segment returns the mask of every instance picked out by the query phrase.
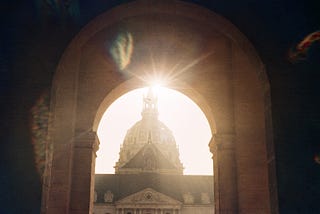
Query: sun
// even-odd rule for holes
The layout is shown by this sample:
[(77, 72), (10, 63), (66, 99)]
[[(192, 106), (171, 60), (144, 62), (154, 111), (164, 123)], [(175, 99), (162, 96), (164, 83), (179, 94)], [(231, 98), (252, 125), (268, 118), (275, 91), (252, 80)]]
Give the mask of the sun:
[(165, 84), (164, 82), (158, 79), (154, 80), (153, 79), (150, 83), (150, 86), (148, 87), (151, 87), (154, 92), (157, 93), (162, 89), (160, 88), (163, 88)]

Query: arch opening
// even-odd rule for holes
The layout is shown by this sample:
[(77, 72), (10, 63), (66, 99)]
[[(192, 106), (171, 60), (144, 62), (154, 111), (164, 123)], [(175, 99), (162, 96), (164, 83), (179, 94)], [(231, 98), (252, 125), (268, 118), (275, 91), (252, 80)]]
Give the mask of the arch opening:
[[(171, 131), (179, 148), (181, 161), (184, 165), (184, 174), (213, 175), (212, 155), (209, 150), (208, 145), (212, 136), (210, 126), (206, 117), (198, 105), (185, 95), (175, 90), (164, 87), (157, 87), (156, 92), (158, 100), (157, 106), (159, 114), (159, 120), (165, 124)], [(148, 88), (135, 89), (121, 96), (112, 103), (106, 110), (101, 119), (97, 132), (100, 143), (99, 150), (97, 153), (96, 165), (95, 174), (108, 173), (114, 173), (113, 167), (116, 162), (122, 144), (129, 128), (140, 120), (143, 107), (143, 97), (147, 94)]]
[[(99, 51), (93, 52), (94, 47), (102, 47), (105, 37), (113, 24), (138, 24), (131, 27), (147, 47), (143, 38), (148, 37), (157, 44), (164, 32), (150, 36), (150, 31), (169, 26), (162, 18), (170, 15), (170, 21), (176, 21), (172, 32), (186, 32), (190, 39), (201, 41), (201, 48), (189, 58), (196, 58), (213, 50), (215, 54), (180, 75), (178, 81), (183, 81), (188, 84), (178, 82), (167, 86), (190, 97), (201, 109), (207, 117), (213, 137), (210, 143), (210, 149), (214, 156), (214, 164), (218, 163), (219, 169), (215, 166), (214, 187), (215, 213), (236, 213), (240, 211), (247, 213), (266, 212), (277, 213), (277, 202), (275, 174), (275, 161), (273, 152), (269, 86), (263, 64), (247, 39), (229, 22), (215, 13), (193, 5), (176, 1), (159, 3), (155, 5), (142, 0), (134, 2), (129, 6), (121, 6), (108, 13), (101, 15), (90, 24), (73, 40), (63, 56), (58, 67), (52, 89), (53, 98), (51, 102), (53, 116), (51, 140), (55, 150), (48, 150), (49, 158), (46, 163), (46, 173), (43, 186), (43, 199), (42, 208), (44, 213), (91, 213), (94, 195), (93, 183), (96, 137), (96, 132), (103, 113), (118, 97), (133, 89), (141, 88), (145, 84), (134, 78), (116, 73), (113, 63), (102, 58)], [(180, 50), (181, 54), (188, 53), (189, 43), (179, 41), (173, 50)], [(73, 138), (88, 127), (92, 127), (92, 132)], [(191, 203), (190, 194), (184, 197)], [(253, 194), (257, 203), (251, 203)], [(134, 62), (141, 63), (141, 57)]]

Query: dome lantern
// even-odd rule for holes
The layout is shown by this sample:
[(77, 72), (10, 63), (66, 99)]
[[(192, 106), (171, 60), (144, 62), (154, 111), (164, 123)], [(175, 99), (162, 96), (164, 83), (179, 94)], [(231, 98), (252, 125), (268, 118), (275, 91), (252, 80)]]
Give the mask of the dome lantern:
[(157, 107), (158, 102), (158, 98), (156, 94), (154, 92), (152, 88), (153, 87), (149, 87), (147, 94), (148, 95), (144, 95), (143, 100), (143, 109), (141, 113), (143, 119), (151, 119), (149, 118), (157, 119), (158, 117), (158, 105)]
[[(143, 98), (143, 109), (141, 113), (142, 119), (134, 124), (127, 132), (122, 145), (119, 155), (119, 159), (115, 166), (115, 172), (121, 174), (126, 173), (133, 174), (143, 172), (152, 172), (170, 174), (182, 174), (183, 170), (183, 166), (179, 158), (179, 151), (172, 133), (170, 129), (165, 124), (158, 120), (158, 107), (157, 105), (158, 99), (151, 87), (149, 88), (147, 94)], [(146, 162), (150, 163), (150, 161), (143, 161), (139, 159), (148, 156), (148, 160), (152, 159), (157, 167), (152, 167), (152, 169), (144, 166)], [(152, 151), (152, 158), (151, 157), (148, 151)]]

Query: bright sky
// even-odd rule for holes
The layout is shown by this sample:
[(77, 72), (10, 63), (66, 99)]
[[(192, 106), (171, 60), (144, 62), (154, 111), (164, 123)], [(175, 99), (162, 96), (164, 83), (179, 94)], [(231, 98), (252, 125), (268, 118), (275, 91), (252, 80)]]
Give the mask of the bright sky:
[[(158, 92), (158, 100), (159, 120), (163, 122), (173, 133), (180, 152), (180, 159), (184, 166), (184, 174), (203, 175), (213, 175), (213, 170), (212, 155), (209, 151), (208, 144), (211, 138), (211, 131), (207, 119), (201, 110), (191, 99), (179, 92), (174, 90), (162, 87), (158, 87), (156, 91)], [(137, 121), (141, 120), (142, 102), (143, 94), (147, 94), (147, 88), (132, 90), (119, 98), (106, 110), (98, 127), (98, 133), (100, 144), (97, 154), (95, 173), (99, 174), (104, 173), (114, 174), (114, 166), (119, 157), (120, 145), (122, 143), (128, 129), (130, 129)]]

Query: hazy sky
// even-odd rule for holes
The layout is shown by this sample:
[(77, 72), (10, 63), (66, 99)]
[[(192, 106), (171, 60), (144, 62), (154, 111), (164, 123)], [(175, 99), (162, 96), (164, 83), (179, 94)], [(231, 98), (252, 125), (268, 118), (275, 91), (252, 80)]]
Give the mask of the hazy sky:
[[(180, 152), (180, 159), (184, 166), (184, 174), (212, 175), (213, 171), (212, 155), (209, 151), (208, 143), (211, 138), (211, 131), (207, 119), (199, 107), (188, 97), (177, 91), (162, 87), (158, 87), (156, 90), (158, 94), (158, 98), (159, 120), (163, 122), (173, 133)], [(114, 173), (114, 166), (119, 157), (120, 145), (122, 143), (128, 129), (132, 127), (137, 121), (141, 120), (142, 102), (143, 94), (146, 94), (148, 88), (144, 88), (131, 91), (117, 99), (107, 110), (104, 114), (98, 128), (98, 134), (100, 142), (100, 146), (97, 155), (95, 173)]]

